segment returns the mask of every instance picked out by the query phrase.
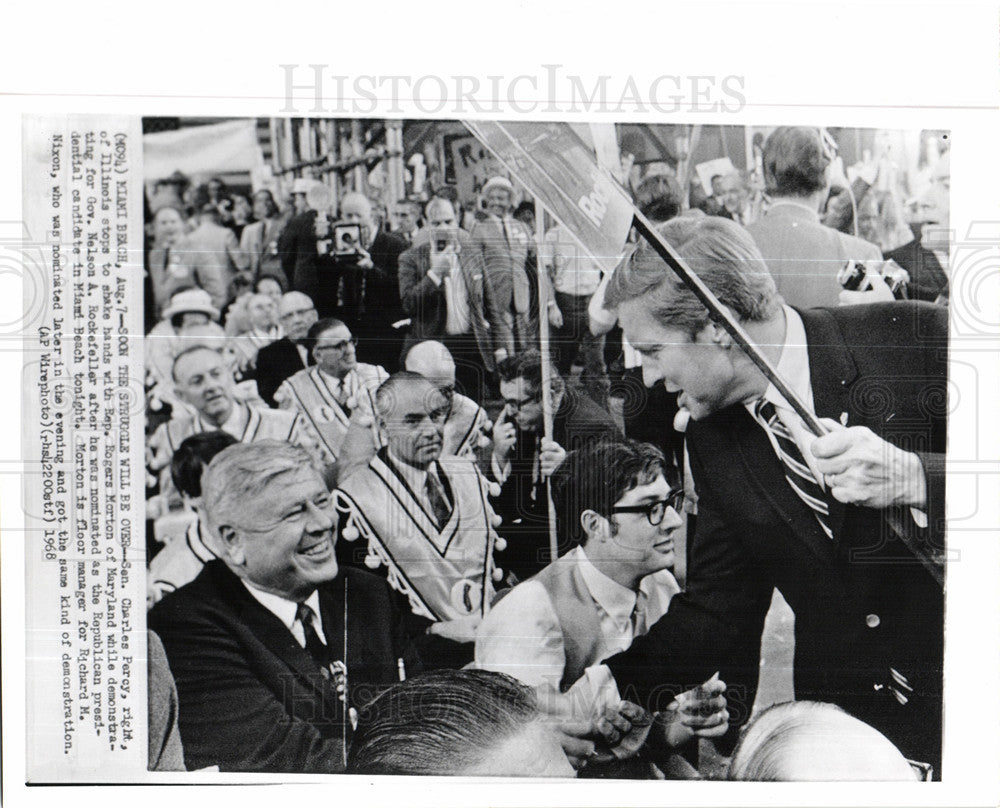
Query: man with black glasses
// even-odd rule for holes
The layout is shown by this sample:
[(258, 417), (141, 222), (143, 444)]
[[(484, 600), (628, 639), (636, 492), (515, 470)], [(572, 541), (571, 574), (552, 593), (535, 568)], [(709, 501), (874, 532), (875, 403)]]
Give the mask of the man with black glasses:
[(564, 691), (593, 663), (627, 647), (634, 637), (666, 613), (670, 600), (680, 589), (669, 568), (674, 563), (674, 536), (682, 524), (683, 489), (670, 487), (663, 453), (653, 445), (629, 441), (606, 441), (570, 453), (557, 475), (556, 497), (559, 512), (567, 517), (563, 532), (576, 546), (529, 580), (515, 587), (488, 613), (477, 635), (476, 660), (480, 668), (504, 672), (534, 687), (545, 683)]
[[(566, 692), (583, 675), (588, 667), (628, 646), (666, 612), (679, 587), (669, 569), (674, 562), (674, 536), (682, 525), (683, 489), (668, 484), (669, 472), (662, 452), (654, 446), (632, 441), (606, 441), (569, 453), (557, 476), (558, 513), (566, 517), (564, 532), (577, 546), (505, 595), (485, 617), (476, 635), (476, 667), (512, 675), (527, 684)], [(723, 683), (714, 677), (700, 688), (679, 694), (653, 731), (673, 749), (699, 735), (714, 737), (725, 733), (729, 721)], [(667, 764), (672, 776), (692, 775), (689, 769), (676, 761)], [(618, 772), (618, 776), (645, 776), (640, 762), (637, 768)]]
[(280, 407), (298, 412), (317, 438), (325, 464), (337, 462), (355, 411), (367, 416), (369, 427), (366, 431), (371, 453), (382, 445), (373, 422), (375, 411), (375, 391), (389, 376), (382, 366), (357, 362), (356, 349), (357, 340), (342, 321), (327, 317), (310, 326), (305, 342), (316, 365), (300, 370), (283, 382), (273, 397)]
[(506, 569), (520, 581), (534, 575), (552, 560), (549, 548), (549, 517), (545, 481), (559, 468), (567, 453), (621, 435), (611, 416), (588, 397), (566, 386), (559, 374), (552, 367), (549, 394), (553, 423), (551, 438), (544, 438), (541, 358), (538, 352), (530, 351), (499, 362), (500, 390), (505, 406), (497, 418), (493, 432), (493, 449), (489, 464), (489, 476), (501, 486), (493, 506), (504, 522), (500, 531), (510, 545), (505, 555)]

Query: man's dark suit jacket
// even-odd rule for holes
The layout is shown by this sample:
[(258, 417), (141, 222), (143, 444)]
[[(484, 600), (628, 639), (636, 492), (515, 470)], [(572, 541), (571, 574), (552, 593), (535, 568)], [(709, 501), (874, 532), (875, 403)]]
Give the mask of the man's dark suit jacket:
[[(795, 613), (795, 698), (835, 702), (885, 733), (908, 757), (939, 764), (942, 701), (943, 597), (940, 586), (900, 541), (887, 535), (882, 511), (833, 503), (830, 508), (835, 540), (826, 539), (812, 513), (785, 482), (783, 470), (764, 431), (740, 404), (689, 425), (687, 436), (692, 471), (699, 497), (697, 531), (689, 547), (687, 591), (672, 600), (669, 612), (627, 650), (607, 661), (624, 697), (663, 708), (670, 702), (669, 692), (702, 682), (718, 670), (729, 685), (730, 710), (736, 723), (746, 720), (756, 691), (762, 627), (774, 588), (779, 589)], [(816, 414), (839, 421), (846, 412), (848, 426), (866, 426), (889, 442), (919, 454), (927, 476), (929, 529), (918, 536), (938, 547), (943, 536), (947, 361), (947, 311), (925, 303), (904, 302), (803, 311)], [(894, 681), (890, 668), (902, 673), (912, 693)], [(904, 695), (905, 706), (892, 695), (893, 686)]]
[[(541, 571), (552, 559), (549, 550), (548, 509), (544, 482), (533, 481), (533, 470), (538, 439), (534, 433), (518, 430), (516, 442), (510, 456), (511, 470), (493, 504), (496, 513), (503, 518), (497, 532), (507, 540), (507, 547), (498, 558), (506, 572), (513, 572), (521, 582)], [(586, 395), (568, 386), (553, 420), (553, 440), (568, 452), (608, 439), (622, 439), (621, 433), (611, 416)], [(559, 547), (559, 556), (571, 548), (567, 545)], [(491, 467), (487, 472), (490, 479), (495, 479)]]
[(273, 396), (284, 380), (305, 367), (315, 364), (310, 354), (307, 365), (303, 365), (300, 353), (294, 343), (285, 337), (260, 349), (253, 378), (256, 380), (259, 394), (270, 407), (277, 407)]
[(909, 273), (910, 279), (907, 287), (909, 299), (933, 302), (943, 295), (948, 296), (948, 276), (932, 250), (926, 249), (919, 241), (915, 240), (903, 246), (885, 253), (885, 258), (893, 260)]
[[(400, 292), (403, 308), (412, 321), (403, 349), (404, 356), (412, 345), (424, 340), (448, 340), (445, 283), (436, 284), (428, 277), (432, 243), (428, 240), (401, 253), (399, 264), (399, 276)], [(484, 366), (491, 371), (496, 369), (485, 306), (484, 274), (485, 270), (481, 253), (473, 249), (470, 238), (464, 233), (459, 233), (459, 258), (468, 292), (470, 327), (477, 344)]]
[[(188, 770), (217, 765), (224, 771), (343, 772), (345, 745), (352, 731), (335, 689), (281, 621), (247, 591), (244, 584), (220, 561), (210, 561), (194, 581), (164, 598), (149, 613), (148, 624), (162, 639), (179, 694), (180, 730)], [(347, 662), (349, 706), (360, 707), (384, 687), (399, 680), (398, 659), (407, 657), (405, 636), (408, 618), (397, 606), (395, 598), (382, 579), (357, 569), (344, 569), (334, 581), (319, 587), (322, 630), (335, 658)], [(412, 674), (417, 665), (410, 657), (408, 669)]]
[(335, 275), (330, 258), (318, 255), (315, 229), (316, 211), (310, 210), (289, 219), (278, 239), (278, 250), (282, 267), (290, 283), (290, 289), (309, 295), (321, 317), (331, 316), (337, 304), (337, 285), (339, 277)]

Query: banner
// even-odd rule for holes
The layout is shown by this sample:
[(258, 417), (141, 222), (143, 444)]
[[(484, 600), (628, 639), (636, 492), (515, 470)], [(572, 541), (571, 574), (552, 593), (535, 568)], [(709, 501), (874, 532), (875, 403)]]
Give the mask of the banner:
[(624, 248), (634, 214), (632, 201), (622, 188), (598, 165), (592, 152), (566, 123), (540, 122), (476, 121), (466, 120), (465, 124), (474, 135), (495, 154), (513, 176), (531, 192), (606, 273), (616, 266)]

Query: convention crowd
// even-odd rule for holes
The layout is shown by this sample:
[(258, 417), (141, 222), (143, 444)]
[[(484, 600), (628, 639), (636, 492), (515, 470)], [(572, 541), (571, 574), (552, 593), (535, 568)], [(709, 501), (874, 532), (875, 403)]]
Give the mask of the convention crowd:
[[(867, 157), (846, 176), (831, 137), (812, 127), (780, 127), (763, 144), (761, 171), (712, 177), (712, 194), (687, 194), (669, 168), (646, 173), (632, 190), (636, 207), (707, 285), (828, 431), (819, 437), (650, 246), (636, 237), (612, 273), (604, 273), (562, 226), (541, 227), (534, 204), (501, 175), (485, 181), (476, 200), (460, 200), (453, 185), (385, 206), (353, 190), (336, 199), (320, 179), (296, 178), (288, 200), (264, 189), (243, 196), (217, 178), (198, 186), (177, 174), (148, 193), (145, 336), (150, 769), (189, 770), (773, 780), (928, 779), (941, 776), (943, 594), (930, 550), (942, 548), (947, 370), (949, 155), (939, 153), (919, 194), (907, 197), (889, 160)], [(764, 621), (776, 589), (795, 613), (794, 700), (755, 711)], [(703, 766), (709, 748), (721, 766)]]

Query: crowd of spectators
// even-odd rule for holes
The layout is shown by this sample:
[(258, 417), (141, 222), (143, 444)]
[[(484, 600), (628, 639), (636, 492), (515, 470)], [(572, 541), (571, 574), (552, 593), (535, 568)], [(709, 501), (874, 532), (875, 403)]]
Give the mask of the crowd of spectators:
[[(781, 126), (764, 143), (760, 172), (720, 174), (693, 208), (670, 171), (647, 175), (634, 191), (636, 206), (680, 252), (820, 415), (861, 430), (872, 454), (901, 442), (897, 464), (919, 481), (886, 503), (853, 477), (860, 437), (816, 443), (780, 412), (786, 405), (646, 246), (633, 246), (614, 273), (605, 274), (561, 225), (537, 228), (536, 208), (502, 175), (486, 181), (477, 200), (459, 200), (453, 188), (383, 207), (355, 190), (338, 199), (319, 180), (297, 179), (286, 201), (269, 190), (233, 191), (217, 178), (194, 190), (178, 175), (158, 185), (149, 200), (146, 307), (148, 602), (159, 701), (150, 701), (151, 766), (162, 768), (326, 772), (697, 778), (700, 739), (712, 739), (731, 760), (732, 779), (901, 778), (912, 773), (902, 753), (939, 768), (941, 715), (936, 603), (913, 564), (850, 567), (840, 531), (877, 532), (877, 506), (909, 506), (921, 528), (940, 523), (938, 422), (913, 443), (905, 416), (890, 425), (842, 395), (839, 385), (879, 381), (909, 317), (939, 329), (947, 298), (948, 160), (944, 153), (908, 215), (886, 156), (857, 165), (848, 184), (831, 139), (820, 129)], [(797, 611), (796, 683), (805, 701), (766, 711), (742, 734), (756, 685), (763, 615), (776, 587)], [(893, 617), (915, 603), (926, 619), (916, 638)], [(832, 353), (842, 335), (865, 334), (866, 356)], [(808, 766), (842, 742), (858, 746), (825, 769)], [(790, 460), (806, 484), (781, 471), (794, 443), (805, 457)], [(675, 546), (686, 549), (686, 575), (675, 576)], [(771, 524), (770, 507), (806, 510)], [(539, 352), (541, 320), (549, 325), (548, 355)], [(861, 662), (846, 655), (840, 641), (860, 647)], [(913, 737), (914, 713), (931, 740)], [(893, 394), (918, 398), (905, 382)]]

